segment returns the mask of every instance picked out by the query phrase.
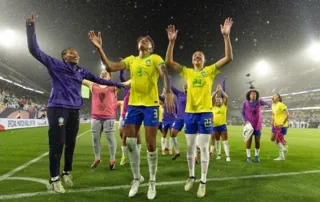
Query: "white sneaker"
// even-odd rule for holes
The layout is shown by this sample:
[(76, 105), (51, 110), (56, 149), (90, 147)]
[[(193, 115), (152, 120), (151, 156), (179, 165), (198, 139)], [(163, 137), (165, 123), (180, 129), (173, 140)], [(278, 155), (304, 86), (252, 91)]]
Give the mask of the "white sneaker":
[(274, 159), (274, 161), (284, 161), (286, 159), (282, 157), (277, 157), (279, 158)]
[(62, 179), (65, 185), (70, 187), (73, 186), (72, 175), (70, 174), (64, 174), (63, 172), (62, 177)]
[(195, 177), (189, 177), (187, 181), (187, 182), (184, 187), (185, 191), (190, 191), (192, 189), (193, 185), (193, 184), (195, 181)]
[(155, 181), (151, 181), (150, 180), (149, 185), (147, 196), (149, 200), (153, 200), (156, 196), (156, 186)]
[(216, 158), (216, 160), (220, 160), (221, 159), (221, 155), (218, 155)]
[(206, 184), (202, 182), (201, 181), (197, 192), (197, 197), (199, 198), (203, 198), (205, 196), (206, 190)]
[(129, 197), (134, 197), (137, 193), (140, 185), (144, 180), (143, 175), (142, 177), (141, 175), (139, 180), (135, 179), (132, 181), (131, 189), (130, 189), (129, 193)]
[(55, 192), (60, 193), (65, 193), (65, 190), (61, 183), (61, 181), (59, 180), (53, 182), (50, 180), (49, 182)]
[(229, 162), (231, 161), (230, 157), (226, 157), (226, 161)]

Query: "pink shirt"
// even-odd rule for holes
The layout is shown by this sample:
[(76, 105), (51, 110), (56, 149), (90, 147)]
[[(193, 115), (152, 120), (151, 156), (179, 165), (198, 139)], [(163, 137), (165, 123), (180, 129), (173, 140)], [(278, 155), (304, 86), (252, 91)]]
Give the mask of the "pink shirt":
[(116, 119), (117, 103), (116, 87), (110, 87), (102, 88), (97, 84), (93, 84), (92, 89), (92, 105), (91, 116), (92, 118), (101, 120), (102, 119)]

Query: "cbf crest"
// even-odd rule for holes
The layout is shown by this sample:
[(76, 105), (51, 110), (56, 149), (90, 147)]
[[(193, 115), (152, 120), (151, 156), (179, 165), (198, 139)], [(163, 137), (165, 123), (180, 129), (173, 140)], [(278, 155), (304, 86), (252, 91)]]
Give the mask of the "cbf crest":
[(149, 66), (151, 65), (151, 60), (149, 59), (147, 60), (146, 61), (146, 65)]
[(205, 71), (202, 71), (201, 74), (203, 77), (206, 77), (207, 75)]
[(59, 126), (63, 126), (64, 124), (64, 119), (65, 118), (61, 117), (58, 119), (59, 125)]

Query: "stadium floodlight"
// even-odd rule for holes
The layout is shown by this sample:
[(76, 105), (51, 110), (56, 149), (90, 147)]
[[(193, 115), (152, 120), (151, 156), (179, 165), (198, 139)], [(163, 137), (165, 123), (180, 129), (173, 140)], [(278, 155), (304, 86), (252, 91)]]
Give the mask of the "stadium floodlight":
[(269, 73), (270, 66), (269, 65), (266, 61), (262, 60), (263, 61), (259, 61), (256, 66), (256, 68), (259, 74), (265, 75)]
[(7, 29), (0, 32), (0, 44), (6, 47), (8, 47), (13, 46), (16, 40), (16, 33), (13, 31), (9, 29)]
[(309, 48), (308, 47), (307, 52), (311, 59), (315, 61), (320, 61), (320, 43), (314, 43), (312, 44), (311, 44)]

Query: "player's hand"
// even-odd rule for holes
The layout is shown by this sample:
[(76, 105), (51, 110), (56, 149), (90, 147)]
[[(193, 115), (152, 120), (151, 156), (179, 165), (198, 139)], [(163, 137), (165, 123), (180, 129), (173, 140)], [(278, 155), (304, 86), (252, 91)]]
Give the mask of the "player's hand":
[(167, 109), (167, 111), (171, 114), (173, 114), (175, 110), (174, 100), (174, 96), (173, 93), (166, 93), (165, 96), (165, 105)]
[(222, 91), (222, 86), (219, 84), (218, 83), (217, 90), (218, 91)]
[(127, 87), (127, 88), (131, 86), (131, 80), (128, 80), (128, 81), (121, 83), (125, 86), (123, 87)]
[(232, 18), (227, 18), (224, 23), (224, 25), (220, 25), (221, 31), (222, 34), (225, 35), (229, 35), (231, 30), (231, 28), (233, 24)]
[(93, 30), (90, 30), (88, 34), (89, 39), (94, 46), (99, 49), (102, 48), (102, 41), (101, 32), (98, 32), (98, 37)]
[(31, 25), (35, 23), (35, 16), (33, 12), (31, 15), (31, 18), (28, 18), (26, 21), (27, 24)]
[(250, 122), (248, 121), (246, 121), (245, 124), (250, 124)]
[(167, 29), (166, 28), (167, 32), (169, 41), (175, 41), (177, 37), (178, 31), (179, 30), (175, 30), (175, 26), (173, 25), (169, 25)]

